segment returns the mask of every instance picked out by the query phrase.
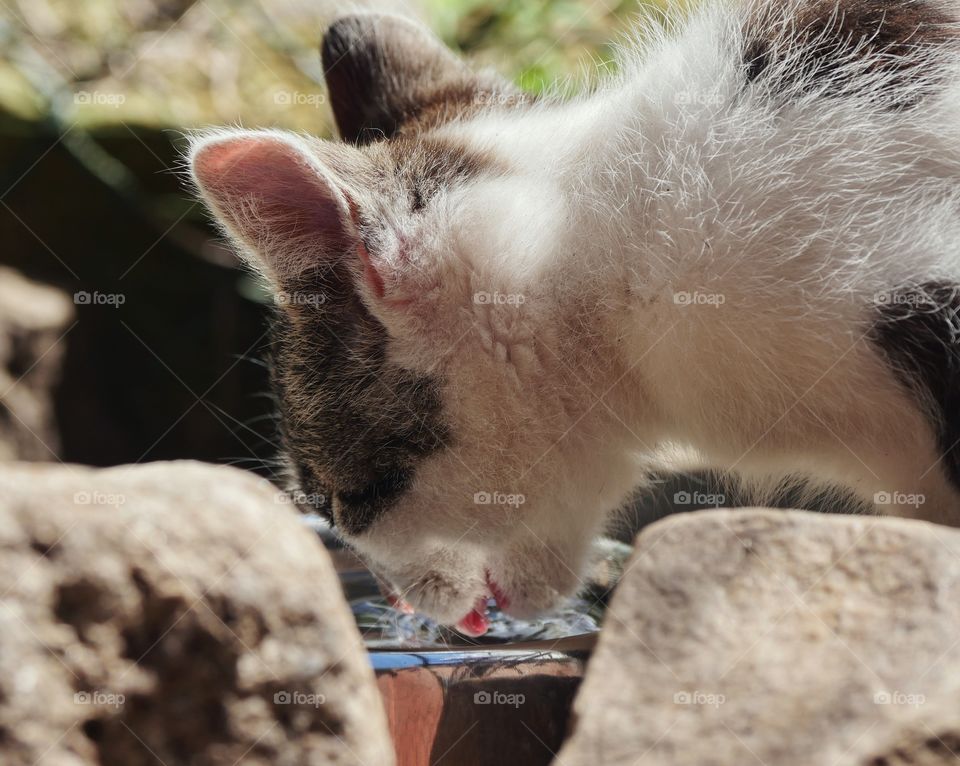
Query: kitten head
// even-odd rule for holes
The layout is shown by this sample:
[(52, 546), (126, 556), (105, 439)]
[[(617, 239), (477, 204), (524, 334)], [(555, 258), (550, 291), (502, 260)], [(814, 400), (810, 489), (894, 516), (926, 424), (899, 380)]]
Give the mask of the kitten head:
[(608, 371), (590, 354), (589, 327), (565, 332), (586, 297), (553, 277), (548, 265), (571, 235), (565, 200), (548, 178), (512, 158), (508, 140), (490, 142), (490, 124), (509, 127), (534, 107), (521, 93), (491, 75), (473, 73), (424, 29), (400, 17), (361, 15), (341, 19), (325, 35), (323, 54), (332, 106), (343, 144), (274, 131), (219, 131), (197, 137), (190, 150), (194, 182), (230, 238), (275, 294), (274, 380), (280, 400), (285, 446), (301, 497), (329, 496), (331, 516), (344, 536), (406, 600), (444, 622), (457, 622), (493, 591), (508, 610), (520, 615), (538, 612), (577, 588), (588, 545), (598, 523), (593, 507), (616, 504), (631, 482), (611, 480), (610, 451), (600, 449), (603, 412), (591, 392)]

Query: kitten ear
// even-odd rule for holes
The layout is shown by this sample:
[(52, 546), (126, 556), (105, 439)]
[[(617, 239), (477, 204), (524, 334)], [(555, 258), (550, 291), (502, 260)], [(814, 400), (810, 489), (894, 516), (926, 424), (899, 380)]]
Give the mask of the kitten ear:
[(476, 75), (451, 51), (427, 29), (415, 22), (399, 16), (366, 13), (341, 17), (328, 28), (321, 45), (323, 65), (332, 107), (340, 135), (346, 141), (359, 144), (393, 136), (406, 122), (420, 118), (429, 110), (435, 123), (483, 100), (483, 96), (492, 94), (519, 95), (516, 90), (496, 77)]
[(199, 139), (191, 146), (189, 161), (193, 178), (202, 195), (229, 233), (254, 261), (251, 265), (263, 274), (276, 287), (355, 246), (358, 240), (351, 212), (351, 203), (343, 186), (296, 137), (274, 133), (238, 131)]

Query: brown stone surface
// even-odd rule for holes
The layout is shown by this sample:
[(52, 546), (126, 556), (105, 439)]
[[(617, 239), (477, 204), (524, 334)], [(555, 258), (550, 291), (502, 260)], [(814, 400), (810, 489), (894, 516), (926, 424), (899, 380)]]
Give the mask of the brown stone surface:
[(652, 525), (637, 538), (637, 550), (614, 597), (574, 710), (577, 721), (573, 734), (554, 762), (563, 766), (649, 766), (759, 764), (774, 766), (866, 766), (958, 763), (960, 753), (960, 531), (911, 520), (767, 510), (713, 511), (677, 515)]
[(386, 766), (393, 761), (383, 708), (362, 646), (325, 551), (272, 486), (240, 470), (177, 461), (104, 470), (19, 463), (0, 466), (0, 696), (0, 761), (4, 764), (99, 764), (103, 766), (245, 764), (280, 766), (355, 764)]

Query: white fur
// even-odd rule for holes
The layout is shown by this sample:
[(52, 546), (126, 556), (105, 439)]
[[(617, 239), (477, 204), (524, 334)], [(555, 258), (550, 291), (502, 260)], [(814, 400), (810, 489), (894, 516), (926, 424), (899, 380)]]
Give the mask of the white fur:
[[(705, 466), (733, 470), (758, 481), (799, 474), (848, 486), (870, 501), (877, 492), (922, 494), (922, 506), (880, 508), (956, 524), (958, 498), (940, 471), (930, 425), (866, 339), (874, 297), (902, 284), (935, 279), (960, 281), (960, 75), (955, 64), (930, 61), (951, 70), (950, 86), (908, 110), (890, 110), (885, 77), (862, 73), (853, 55), (838, 77), (857, 71), (858, 89), (831, 100), (799, 90), (786, 100), (759, 87), (742, 92), (741, 9), (717, 3), (699, 12), (680, 29), (655, 32), (626, 51), (620, 78), (575, 101), (474, 115), (441, 128), (442, 134), (496, 160), (505, 170), (434, 199), (418, 224), (399, 215), (392, 223), (416, 241), (410, 280), (439, 287), (408, 312), (370, 304), (391, 331), (390, 353), (399, 363), (439, 377), (452, 441), (418, 466), (414, 486), (373, 529), (351, 541), (419, 608), (445, 621), (456, 621), (486, 592), (485, 571), (507, 592), (518, 615), (539, 611), (578, 587), (590, 540), (644, 477), (676, 443), (694, 447)], [(524, 497), (518, 506), (475, 504), (478, 491)], [(477, 303), (477, 293), (506, 296), (501, 304)], [(786, 73), (797, 61), (787, 56), (780, 65)]]

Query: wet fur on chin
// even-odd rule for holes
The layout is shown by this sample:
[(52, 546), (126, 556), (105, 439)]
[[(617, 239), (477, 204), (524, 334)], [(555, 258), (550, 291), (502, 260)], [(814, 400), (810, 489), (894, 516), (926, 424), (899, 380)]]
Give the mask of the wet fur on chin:
[[(390, 17), (354, 17), (336, 24), (323, 51), (331, 63), (349, 57), (329, 78), (337, 124), (355, 147), (268, 132), (319, 167), (341, 212), (344, 242), (332, 249), (301, 227), (264, 226), (256, 190), (210, 203), (228, 232), (277, 291), (333, 296), (322, 307), (283, 304), (275, 338), (276, 373), (293, 484), (305, 493), (332, 497), (331, 512), (351, 542), (413, 605), (446, 622), (457, 622), (488, 590), (488, 571), (521, 616), (545, 609), (578, 587), (591, 540), (641, 481), (682, 448), (700, 465), (731, 471), (762, 494), (792, 476), (849, 488), (883, 512), (960, 523), (955, 469), (960, 431), (952, 406), (960, 380), (956, 289), (960, 277), (960, 77), (955, 6), (947, 3), (790, 2), (711, 4), (684, 20), (645, 28), (643, 41), (623, 47), (621, 75), (570, 101), (526, 98), (491, 75), (474, 76), (424, 31)], [(193, 146), (194, 176), (209, 201), (214, 185), (197, 176), (197, 158), (233, 133), (199, 137)], [(381, 276), (381, 288), (372, 291), (356, 248)], [(294, 180), (302, 164), (295, 157), (271, 170)], [(375, 89), (375, 99), (357, 105), (357, 89)], [(404, 482), (383, 482), (401, 470)]]

